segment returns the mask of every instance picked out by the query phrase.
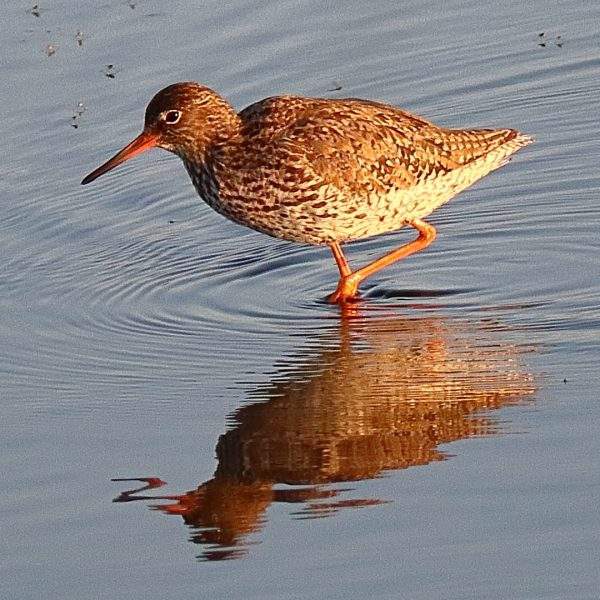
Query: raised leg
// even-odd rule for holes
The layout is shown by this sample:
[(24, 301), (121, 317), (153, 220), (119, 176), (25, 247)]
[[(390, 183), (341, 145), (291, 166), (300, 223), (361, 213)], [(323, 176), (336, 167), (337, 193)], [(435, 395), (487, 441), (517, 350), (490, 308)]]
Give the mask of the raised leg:
[(428, 246), (435, 240), (436, 234), (435, 228), (427, 223), (418, 219), (414, 219), (409, 224), (419, 231), (419, 236), (413, 241), (393, 251), (357, 270), (352, 272), (338, 242), (329, 243), (340, 272), (340, 278), (336, 290), (328, 298), (329, 303), (344, 303), (354, 298), (357, 294), (359, 284), (367, 277), (394, 262), (422, 250)]

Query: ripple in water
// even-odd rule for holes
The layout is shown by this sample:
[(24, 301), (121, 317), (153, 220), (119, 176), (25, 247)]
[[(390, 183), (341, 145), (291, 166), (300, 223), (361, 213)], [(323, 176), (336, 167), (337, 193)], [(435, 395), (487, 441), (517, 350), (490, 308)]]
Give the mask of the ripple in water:
[(245, 404), (230, 415), (229, 426), (216, 443), (217, 466), (213, 476), (185, 493), (149, 496), (145, 493), (153, 484), (121, 493), (114, 501), (151, 501), (153, 508), (167, 514), (181, 517), (191, 532), (190, 540), (197, 548), (199, 560), (221, 560), (238, 558), (252, 551), (252, 544), (260, 541), (262, 530), (268, 526), (267, 509), (272, 503), (294, 504), (289, 516), (296, 519), (326, 518), (349, 508), (374, 507), (394, 500), (373, 496), (378, 485), (370, 486), (371, 495), (362, 496), (359, 481), (380, 477), (384, 472), (429, 464), (450, 457), (439, 445), (458, 440), (497, 434), (502, 428), (492, 411), (531, 399), (537, 388), (532, 375), (520, 365), (524, 349), (502, 341), (490, 328), (438, 317), (404, 317), (387, 308), (387, 313), (359, 309), (356, 313), (326, 327), (308, 345), (277, 362), (268, 382), (249, 387)]

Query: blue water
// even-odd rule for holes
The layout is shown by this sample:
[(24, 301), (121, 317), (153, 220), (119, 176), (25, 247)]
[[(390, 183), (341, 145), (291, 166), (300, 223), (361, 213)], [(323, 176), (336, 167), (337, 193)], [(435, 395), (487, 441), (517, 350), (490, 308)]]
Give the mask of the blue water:
[[(0, 250), (0, 443), (4, 493), (0, 496), (4, 595), (10, 598), (411, 598), (595, 598), (600, 580), (597, 567), (598, 409), (600, 343), (598, 119), (600, 6), (595, 1), (406, 3), (310, 2), (201, 3), (111, 0), (97, 5), (57, 2), (5, 7), (2, 19), (2, 139)], [(227, 222), (199, 201), (178, 159), (154, 150), (84, 188), (79, 180), (140, 132), (148, 98), (170, 82), (194, 79), (212, 86), (239, 108), (276, 92), (378, 99), (398, 105), (446, 126), (517, 127), (537, 139), (510, 162), (430, 217), (440, 236), (428, 250), (377, 274), (365, 284), (357, 312), (345, 315), (322, 300), (335, 286), (337, 270), (328, 251), (274, 240)], [(349, 259), (356, 266), (411, 238), (404, 231), (351, 245)], [(166, 485), (149, 486), (110, 479), (159, 477)]]

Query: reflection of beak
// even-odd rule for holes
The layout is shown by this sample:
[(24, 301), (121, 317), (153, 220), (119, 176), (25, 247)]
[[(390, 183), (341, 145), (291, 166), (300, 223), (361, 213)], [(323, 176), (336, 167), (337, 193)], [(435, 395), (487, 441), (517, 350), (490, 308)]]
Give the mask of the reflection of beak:
[(151, 148), (156, 146), (158, 137), (156, 133), (144, 130), (141, 134), (114, 156), (95, 170), (86, 176), (82, 181), (82, 185), (88, 184), (100, 176), (127, 160)]

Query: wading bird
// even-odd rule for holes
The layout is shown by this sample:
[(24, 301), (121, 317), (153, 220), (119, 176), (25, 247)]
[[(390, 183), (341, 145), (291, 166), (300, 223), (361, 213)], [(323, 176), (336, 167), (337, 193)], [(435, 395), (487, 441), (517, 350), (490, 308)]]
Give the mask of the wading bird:
[[(208, 87), (190, 81), (171, 85), (158, 92), (147, 106), (143, 133), (82, 181), (85, 185), (130, 158), (156, 146), (180, 156), (197, 191), (206, 203), (230, 220), (280, 239), (330, 247), (340, 272), (338, 287), (328, 298), (330, 302), (344, 303), (356, 296), (360, 282), (387, 265), (429, 246), (437, 236), (435, 228), (423, 220), (434, 210), (491, 171), (506, 163), (509, 156), (533, 140), (513, 129), (445, 129), (398, 108), (378, 102), (356, 99), (324, 99), (293, 96), (275, 96), (257, 102), (237, 113), (227, 101)], [(409, 224), (416, 229), (418, 238), (363, 267), (352, 272), (342, 250), (342, 244), (399, 229)]]

